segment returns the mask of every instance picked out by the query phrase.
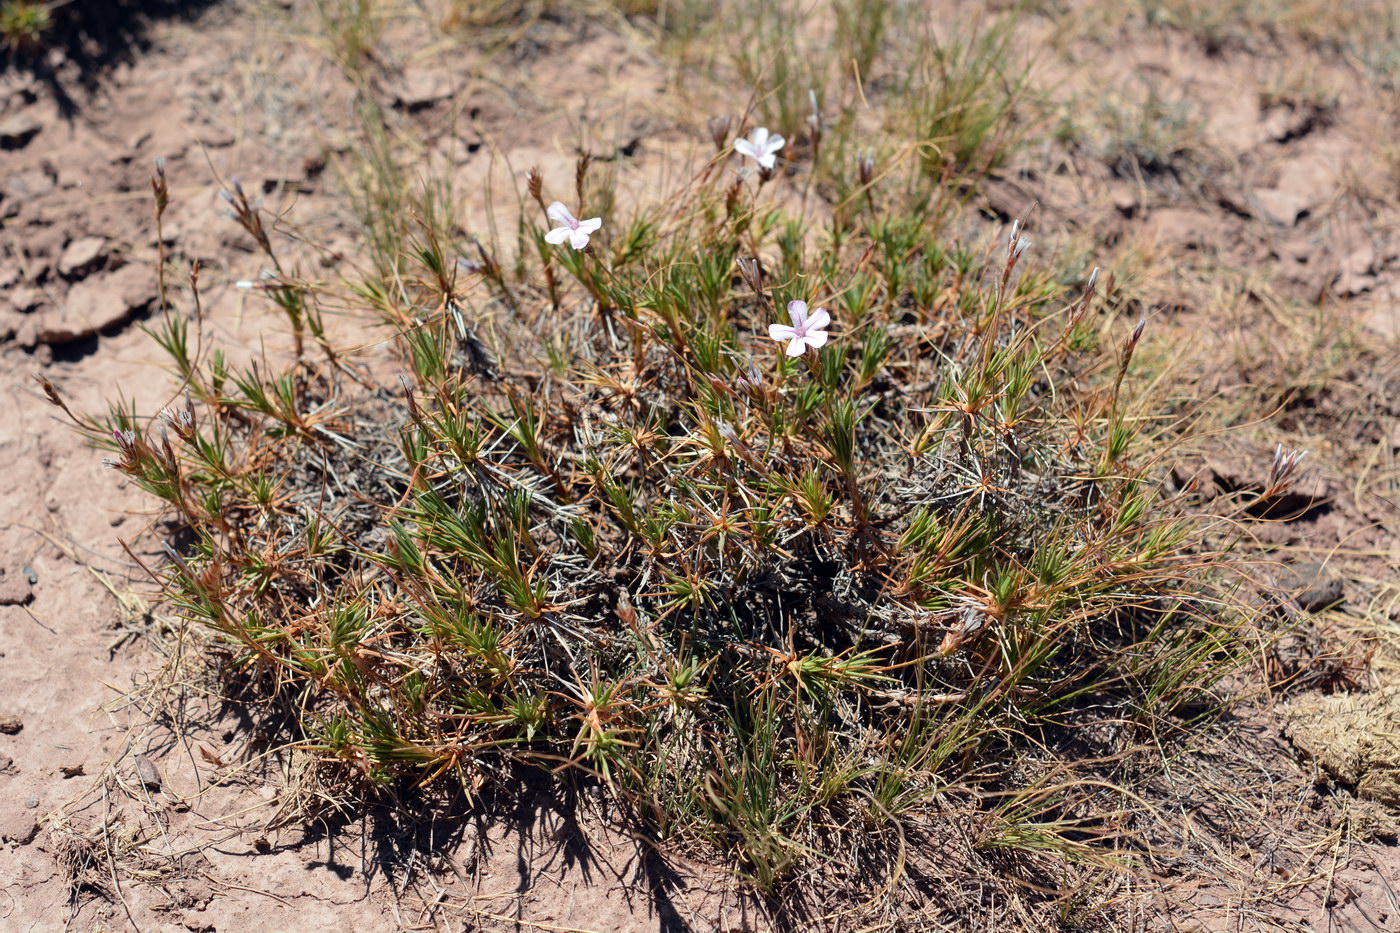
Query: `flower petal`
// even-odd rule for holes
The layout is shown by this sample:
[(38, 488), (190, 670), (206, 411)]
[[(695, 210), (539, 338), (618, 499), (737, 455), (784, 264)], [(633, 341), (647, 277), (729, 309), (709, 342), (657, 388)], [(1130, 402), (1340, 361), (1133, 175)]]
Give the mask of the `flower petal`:
[(755, 127), (750, 134), (750, 139), (756, 151), (762, 152), (767, 148), (770, 135), (769, 130), (765, 127)]
[(827, 327), (831, 322), (831, 316), (825, 308), (818, 308), (810, 314), (807, 324), (807, 329), (808, 333)]
[(553, 229), (547, 232), (544, 237), (547, 243), (556, 245), (561, 244), (567, 240), (572, 234), (572, 230), (566, 226), (562, 226)]
[(785, 138), (780, 135), (774, 134), (766, 140), (764, 148), (771, 153), (776, 153), (784, 147), (785, 143)]
[(755, 159), (759, 158), (758, 152), (750, 142), (746, 139), (741, 138), (734, 141), (734, 147), (735, 151), (742, 155)]
[(600, 217), (596, 217), (587, 220), (579, 221), (578, 230), (586, 234), (592, 234), (601, 228), (603, 222)]
[(825, 331), (810, 331), (802, 338), (806, 344), (814, 349), (821, 347), (828, 341), (829, 334)]
[(806, 329), (808, 316), (808, 306), (806, 302), (802, 300), (793, 300), (788, 303), (787, 308), (788, 313), (794, 327), (800, 331)]
[(766, 152), (756, 158), (760, 166), (765, 169), (771, 169), (775, 166), (776, 158), (772, 153)]
[(797, 338), (797, 331), (793, 328), (789, 326), (780, 324), (769, 324), (768, 333), (771, 339), (780, 342)]
[(790, 357), (796, 357), (800, 356), (805, 352), (806, 346), (804, 339), (799, 337), (791, 341), (786, 349), (786, 355)]
[(579, 228), (570, 232), (570, 244), (576, 250), (581, 250), (588, 246), (589, 240), (589, 233)]
[(572, 228), (577, 222), (573, 215), (563, 203), (558, 201), (554, 201), (547, 207), (546, 212), (548, 218), (558, 224)]

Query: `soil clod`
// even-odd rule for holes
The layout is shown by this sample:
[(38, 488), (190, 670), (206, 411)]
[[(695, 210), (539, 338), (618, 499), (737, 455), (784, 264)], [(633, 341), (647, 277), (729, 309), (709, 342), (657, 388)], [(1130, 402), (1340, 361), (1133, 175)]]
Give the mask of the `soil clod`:
[(1324, 696), (1311, 695), (1298, 698), (1282, 708), (1285, 734), (1300, 751), (1316, 762), (1335, 780), (1354, 787), (1359, 797), (1379, 802), (1391, 808), (1400, 808), (1400, 688), (1388, 687), (1368, 693), (1353, 693)]

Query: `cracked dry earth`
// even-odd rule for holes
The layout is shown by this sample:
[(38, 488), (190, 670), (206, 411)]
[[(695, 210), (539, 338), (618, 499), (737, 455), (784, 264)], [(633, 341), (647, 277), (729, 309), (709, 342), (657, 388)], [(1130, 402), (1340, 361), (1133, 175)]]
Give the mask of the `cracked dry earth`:
[[(168, 621), (131, 594), (145, 585), (135, 559), (153, 556), (148, 499), (107, 471), (36, 392), (30, 374), (43, 371), (78, 411), (98, 412), (119, 393), (149, 412), (168, 402), (174, 386), (138, 323), (156, 309), (158, 247), (148, 198), (152, 160), (164, 157), (175, 195), (163, 231), (171, 269), (199, 263), (205, 332), (248, 356), (285, 354), (288, 336), (230, 284), (260, 271), (244, 234), (223, 216), (217, 192), (235, 174), (304, 234), (297, 261), (332, 277), (354, 259), (356, 227), (335, 156), (353, 147), (352, 88), (323, 52), (302, 4), (223, 3), (192, 21), (155, 23), (148, 47), (113, 65), (63, 107), (46, 84), (14, 69), (0, 75), (0, 460), (4, 478), (0, 551), (0, 929), (191, 931), (445, 929), (770, 930), (766, 914), (717, 873), (671, 861), (663, 871), (643, 845), (601, 819), (575, 822), (567, 805), (541, 794), (493, 825), (390, 827), (370, 820), (331, 832), (266, 828), (287, 801), (237, 766), (255, 741), (225, 709), (172, 721), (122, 699), (161, 667), (172, 644)], [(1036, 224), (1084, 238), (1146, 273), (1153, 330), (1175, 338), (1208, 332), (1221, 352), (1205, 363), (1222, 393), (1266, 370), (1275, 291), (1353, 320), (1378, 361), (1397, 360), (1400, 241), (1374, 127), (1384, 124), (1367, 85), (1347, 63), (1311, 61), (1313, 78), (1331, 88), (1325, 102), (1241, 92), (1303, 49), (1208, 49), (1181, 35), (1157, 32), (1116, 43), (1081, 42), (1039, 67), (1038, 81), (1073, 99), (1109, 85), (1128, 99), (1152, 90), (1191, 112), (1195, 148), (1153, 176), (1114, 168), (1114, 152), (1095, 141), (1003, 170), (977, 197), (988, 218), (1012, 218), (1038, 202)], [(633, 40), (603, 28), (586, 28), (566, 61), (520, 58), (487, 81), (469, 56), (390, 49), (394, 81), (375, 90), (398, 117), (417, 129), (423, 163), (465, 193), (469, 228), (488, 204), (509, 217), (517, 175), (540, 164), (550, 185), (569, 186), (579, 124), (606, 126), (635, 177), (658, 172), (658, 152), (699, 145), (705, 115), (680, 128), (664, 102), (664, 69)], [(1400, 445), (1390, 372), (1349, 373), (1348, 390), (1291, 414), (1288, 425), (1339, 493), (1327, 514), (1270, 530), (1277, 542), (1312, 551), (1344, 585), (1347, 598), (1385, 616), (1394, 602), (1394, 505), (1377, 496), (1345, 498), (1338, 475), (1359, 456), (1343, 433), (1363, 433), (1388, 467)], [(1185, 895), (1151, 929), (1400, 929), (1400, 858), (1383, 841), (1310, 854), (1283, 900), (1245, 908), (1227, 886)], [(1279, 787), (1372, 780), (1287, 743), (1279, 719), (1264, 709), (1238, 721), (1262, 761), (1287, 773)], [(1242, 284), (1228, 314), (1203, 319), (1201, 294), (1222, 269), (1269, 271)], [(1204, 455), (1219, 486), (1239, 485), (1255, 458), (1230, 445)], [(1344, 641), (1352, 635), (1325, 619), (1327, 600), (1316, 600), (1318, 638)], [(1032, 17), (1025, 31), (1037, 42), (1064, 24)], [(1391, 682), (1396, 665), (1377, 661), (1369, 681)], [(362, 330), (372, 358), (379, 333)]]

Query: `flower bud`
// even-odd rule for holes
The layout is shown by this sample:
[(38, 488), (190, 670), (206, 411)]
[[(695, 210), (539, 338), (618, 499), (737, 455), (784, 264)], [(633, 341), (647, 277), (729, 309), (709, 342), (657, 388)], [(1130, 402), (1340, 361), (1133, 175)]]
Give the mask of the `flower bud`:
[(756, 258), (748, 257), (738, 257), (736, 262), (740, 275), (749, 286), (757, 293), (761, 294), (763, 290), (763, 277), (760, 263)]
[(729, 115), (715, 115), (708, 118), (708, 129), (713, 143), (717, 152), (722, 152), (729, 148), (729, 141), (733, 124), (733, 117)]
[(1284, 447), (1280, 444), (1276, 446), (1264, 496), (1270, 497), (1286, 491), (1294, 482), (1296, 473), (1301, 462), (1308, 452)]
[(809, 128), (809, 132), (814, 145), (819, 145), (822, 139), (824, 127), (823, 120), (815, 90), (809, 89), (809, 100), (811, 111), (806, 120)]
[(860, 155), (858, 162), (858, 168), (860, 181), (863, 186), (868, 186), (873, 182), (875, 171), (875, 163), (873, 154), (867, 150)]

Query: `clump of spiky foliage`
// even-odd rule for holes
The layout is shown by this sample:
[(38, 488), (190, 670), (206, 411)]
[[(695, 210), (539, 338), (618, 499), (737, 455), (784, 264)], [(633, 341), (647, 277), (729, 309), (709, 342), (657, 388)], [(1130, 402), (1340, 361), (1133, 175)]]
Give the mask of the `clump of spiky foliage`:
[[(151, 418), (119, 406), (106, 421), (78, 420), (115, 455), (111, 464), (164, 502), (182, 534), (154, 573), (179, 611), (214, 634), (209, 650), (243, 686), (283, 705), (329, 782), (489, 782), (515, 763), (582, 770), (610, 784), (664, 835), (707, 838), (768, 887), (837, 836), (895, 825), (959, 787), (1035, 780), (1020, 750), (1056, 747), (1066, 722), (1126, 739), (1198, 704), (1233, 658), (1232, 617), (1216, 606), (1191, 527), (1131, 454), (1150, 421), (1122, 387), (1140, 330), (1106, 352), (1100, 347), (1093, 277), (1047, 272), (1013, 226), (1010, 237), (958, 236), (957, 205), (909, 152), (880, 167), (867, 156), (836, 175), (827, 208), (796, 206), (781, 177), (731, 175), (721, 153), (668, 201), (611, 213), (586, 251), (546, 245), (542, 179), (528, 179), (540, 221), (522, 219), (511, 263), (476, 245), (461, 262), (444, 228), (425, 208), (401, 248), (353, 286), (354, 299), (394, 327), (403, 384), (377, 385), (329, 346), (318, 309), (326, 294), (277, 263), (273, 232), (239, 189), (228, 194), (235, 215), (276, 268), (250, 286), (284, 309), (296, 339), (296, 360), (281, 373), (198, 356), (183, 316), (169, 312), (153, 329), (186, 389), (184, 405)], [(987, 848), (1091, 848), (1093, 814), (1059, 812), (1042, 786), (1034, 797), (987, 798)], [(822, 350), (791, 359), (764, 332), (795, 298), (831, 309), (835, 336)], [(583, 159), (570, 198), (587, 206), (614, 200)]]
[(3, 0), (0, 4), (0, 47), (12, 53), (30, 53), (42, 47), (46, 36), (52, 26), (52, 14), (49, 3), (38, 0)]

